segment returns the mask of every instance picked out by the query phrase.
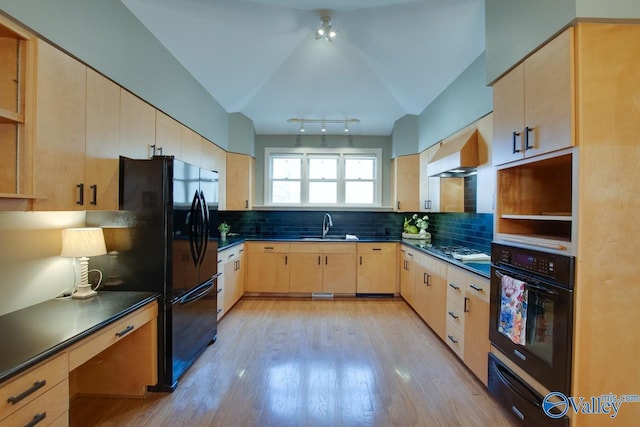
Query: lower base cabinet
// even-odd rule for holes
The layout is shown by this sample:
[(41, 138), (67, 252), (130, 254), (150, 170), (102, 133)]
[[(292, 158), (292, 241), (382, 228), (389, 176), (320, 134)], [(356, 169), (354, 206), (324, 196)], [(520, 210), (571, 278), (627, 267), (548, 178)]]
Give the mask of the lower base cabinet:
[(415, 292), (415, 310), (439, 337), (444, 340), (445, 338), (447, 282), (446, 281), (446, 271), (447, 267), (446, 263), (427, 255), (421, 255), (416, 264), (416, 272), (417, 276)]
[(316, 293), (355, 294), (356, 290), (356, 245), (352, 243), (292, 243), (290, 247), (290, 293)]
[(359, 294), (395, 294), (397, 285), (397, 253), (395, 243), (357, 243), (357, 250), (358, 261), (357, 270), (357, 287), (356, 292)]
[(218, 279), (218, 320), (228, 312), (243, 295), (245, 286), (244, 249), (244, 243), (230, 248), (221, 250), (218, 254), (218, 270), (223, 273)]
[(290, 243), (268, 242), (247, 242), (248, 256), (248, 267), (246, 288), (247, 292), (265, 293), (289, 293), (290, 289), (289, 284), (289, 274), (290, 270), (289, 259)]

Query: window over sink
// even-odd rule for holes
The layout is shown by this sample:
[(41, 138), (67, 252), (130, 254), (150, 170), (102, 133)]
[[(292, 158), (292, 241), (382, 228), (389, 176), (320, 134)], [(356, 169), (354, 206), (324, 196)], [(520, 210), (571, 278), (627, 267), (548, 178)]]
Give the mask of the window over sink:
[(364, 150), (347, 148), (338, 149), (310, 148), (266, 148), (265, 153), (265, 168), (268, 178), (265, 182), (265, 192), (267, 203), (272, 206), (299, 206), (338, 207), (342, 206), (357, 207), (377, 207), (381, 205), (381, 184), (379, 164), (381, 149), (368, 149)]

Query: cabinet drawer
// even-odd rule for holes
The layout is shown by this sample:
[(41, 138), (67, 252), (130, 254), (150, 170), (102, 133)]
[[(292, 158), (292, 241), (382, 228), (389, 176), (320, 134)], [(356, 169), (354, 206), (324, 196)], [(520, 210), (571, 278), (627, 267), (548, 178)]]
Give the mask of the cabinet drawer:
[(446, 316), (447, 322), (450, 322), (456, 326), (462, 332), (464, 332), (464, 320), (465, 316), (464, 309), (464, 300), (460, 303), (448, 301), (446, 307)]
[(289, 253), (290, 249), (290, 243), (265, 242), (257, 242), (249, 244), (249, 252), (257, 252), (262, 253), (266, 252), (281, 253)]
[(242, 244), (226, 249), (224, 249), (218, 252), (218, 262), (223, 263), (230, 261), (237, 260), (241, 255), (244, 250), (244, 245)]
[(389, 253), (396, 254), (396, 244), (392, 243), (357, 243), (357, 250), (358, 254), (372, 253), (389, 254)]
[(157, 303), (153, 302), (135, 312), (130, 314), (102, 331), (97, 332), (70, 348), (69, 353), (69, 371), (73, 370), (104, 350), (125, 338), (143, 325), (151, 321), (155, 321), (157, 314)]
[(67, 377), (48, 391), (25, 405), (20, 409), (14, 412), (6, 418), (0, 421), (0, 427), (24, 426), (34, 422), (39, 419), (38, 425), (46, 426), (55, 423), (59, 425), (65, 425), (64, 418), (60, 419), (62, 415), (67, 414), (69, 407), (69, 383)]
[(450, 320), (448, 316), (446, 324), (446, 333), (445, 340), (447, 344), (462, 360), (464, 357), (464, 335), (463, 331), (459, 328), (457, 324)]
[(10, 415), (53, 388), (57, 384), (67, 378), (68, 374), (68, 362), (67, 353), (60, 354), (62, 355), (55, 356), (50, 360), (35, 367), (0, 387), (0, 419), (3, 419)]
[(466, 288), (466, 296), (474, 295), (478, 297), (484, 301), (488, 303), (490, 299), (490, 282), (488, 279), (478, 276), (474, 274), (468, 274)]
[(464, 303), (464, 294), (465, 290), (464, 283), (457, 282), (452, 282), (448, 280), (447, 283), (447, 307), (450, 304), (458, 306), (462, 306)]

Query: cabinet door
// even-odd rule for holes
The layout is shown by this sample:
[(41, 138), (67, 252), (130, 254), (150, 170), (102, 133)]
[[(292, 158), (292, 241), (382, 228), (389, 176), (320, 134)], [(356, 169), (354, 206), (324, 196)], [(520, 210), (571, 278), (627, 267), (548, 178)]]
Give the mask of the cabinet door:
[(323, 256), (318, 253), (290, 253), (290, 292), (295, 293), (303, 293), (322, 292), (323, 288), (323, 275), (322, 268)]
[(153, 107), (129, 92), (121, 88), (120, 130), (120, 152), (123, 156), (135, 159), (145, 159), (150, 157), (151, 153), (151, 146), (155, 144), (155, 127), (156, 111)]
[(419, 178), (420, 168), (420, 157), (417, 153), (416, 155), (402, 156), (396, 157), (394, 164), (395, 201), (394, 210), (401, 212), (414, 212), (420, 210)]
[(87, 69), (86, 118), (86, 165), (85, 194), (89, 197), (84, 206), (88, 209), (111, 210), (118, 210), (119, 166), (118, 158), (120, 150), (119, 137), (120, 107), (120, 88), (114, 83), (91, 69)]
[(424, 152), (424, 159), (422, 160), (426, 162), (425, 170), (420, 172), (426, 176), (421, 178), (423, 181), (420, 185), (424, 185), (428, 188), (424, 192), (426, 197), (422, 202), (422, 209), (427, 212), (440, 212), (440, 177), (429, 177), (429, 168), (428, 163), (441, 146), (441, 143), (436, 143)]
[(447, 284), (446, 278), (438, 275), (431, 271), (427, 270), (426, 272), (428, 276), (426, 278), (427, 282), (424, 286), (426, 290), (426, 314), (425, 321), (443, 341), (446, 337), (446, 319), (447, 315), (446, 310)]
[(401, 249), (400, 289), (400, 294), (414, 309), (416, 304), (415, 298), (416, 286), (416, 271), (417, 265), (414, 261), (414, 254), (411, 250), (405, 249)]
[(493, 85), (493, 134), (492, 157), (494, 165), (504, 164), (522, 158), (524, 148), (522, 144), (524, 125), (524, 64), (520, 64)]
[(227, 180), (226, 210), (247, 210), (251, 209), (253, 202), (253, 177), (254, 161), (252, 157), (245, 155), (233, 153), (227, 153), (226, 158)]
[(534, 156), (574, 145), (574, 134), (573, 130), (574, 116), (574, 57), (573, 28), (569, 28), (547, 44), (525, 61), (524, 66), (524, 104), (525, 130), (528, 134), (529, 145), (525, 147), (525, 157)]
[(322, 258), (323, 265), (322, 280), (322, 288), (323, 292), (327, 292), (339, 294), (356, 294), (356, 270), (355, 265), (357, 256), (353, 253), (331, 253), (329, 254), (324, 254)]
[(180, 149), (181, 139), (181, 124), (169, 116), (160, 111), (156, 110), (155, 138), (156, 154), (161, 155), (173, 155), (180, 160), (181, 157)]
[[(488, 362), (487, 355), (490, 349), (489, 332), (489, 320), (490, 312), (489, 301), (484, 298), (475, 291), (466, 290), (465, 311), (464, 352), (464, 362), (486, 386), (487, 380)], [(486, 285), (488, 291), (488, 281)]]
[(86, 67), (74, 59), (45, 42), (38, 41), (38, 65), (36, 81), (37, 99), (37, 110), (33, 165), (34, 193), (47, 198), (34, 200), (34, 210), (86, 210), (84, 195), (77, 186), (84, 183), (85, 175), (85, 139)]
[(397, 256), (394, 244), (383, 244), (365, 243), (358, 245), (357, 291), (357, 293), (386, 294), (391, 294), (395, 293), (396, 287), (396, 279), (397, 271), (396, 266)]
[(249, 259), (249, 268), (247, 276), (248, 280), (247, 287), (247, 291), (252, 292), (285, 293), (289, 292), (289, 254), (266, 252), (251, 252)]
[(181, 160), (188, 163), (202, 167), (204, 167), (202, 164), (203, 146), (203, 142), (200, 135), (185, 126), (181, 126)]

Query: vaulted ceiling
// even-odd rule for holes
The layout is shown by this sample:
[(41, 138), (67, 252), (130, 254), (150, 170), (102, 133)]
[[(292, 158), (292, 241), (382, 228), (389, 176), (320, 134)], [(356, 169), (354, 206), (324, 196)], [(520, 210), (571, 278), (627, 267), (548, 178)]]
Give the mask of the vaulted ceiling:
[[(300, 124), (287, 122), (292, 117), (322, 120), (360, 119), (360, 123), (349, 125), (354, 135), (390, 135), (395, 121), (407, 114), (419, 114), (463, 71), (484, 51), (485, 41), (484, 0), (121, 0), (132, 12), (194, 77), (229, 113), (241, 112), (252, 120), (257, 134), (296, 134)], [(334, 41), (316, 40), (315, 33), (323, 15), (329, 16), (337, 35)], [(328, 133), (342, 133), (343, 125), (327, 125)], [(306, 125), (307, 133), (319, 133), (320, 125)]]

